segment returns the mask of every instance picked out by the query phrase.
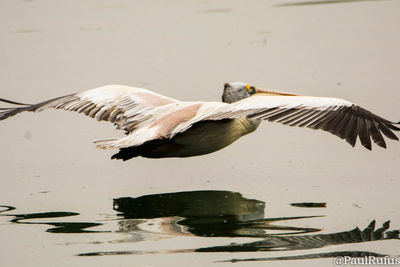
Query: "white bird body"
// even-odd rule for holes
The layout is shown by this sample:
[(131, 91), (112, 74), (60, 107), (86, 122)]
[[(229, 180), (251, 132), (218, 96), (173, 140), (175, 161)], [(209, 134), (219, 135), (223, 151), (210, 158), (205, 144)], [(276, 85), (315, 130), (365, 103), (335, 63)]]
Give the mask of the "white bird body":
[(108, 149), (112, 148), (121, 150), (112, 157), (125, 160), (138, 156), (153, 158), (172, 157), (188, 157), (212, 153), (229, 145), (241, 137), (256, 130), (262, 120), (274, 121), (291, 126), (307, 127), (313, 129), (322, 129), (338, 136), (354, 146), (358, 135), (363, 147), (371, 149), (371, 139), (380, 146), (387, 147), (381, 132), (387, 137), (394, 140), (398, 140), (397, 136), (392, 132), (400, 130), (394, 123), (378, 116), (348, 101), (337, 98), (301, 96), (289, 93), (263, 89), (259, 89), (243, 83), (226, 83), (223, 95), (223, 102), (191, 102), (179, 101), (144, 89), (119, 85), (109, 85), (49, 100), (33, 105), (19, 103), (1, 98), (0, 101), (18, 105), (20, 107), (1, 108), (0, 121), (23, 111), (39, 111), (49, 108), (61, 109), (75, 111), (97, 119), (109, 121), (115, 124), (117, 128), (125, 130), (127, 136), (119, 139), (110, 139), (95, 141), (96, 146), (103, 149)]

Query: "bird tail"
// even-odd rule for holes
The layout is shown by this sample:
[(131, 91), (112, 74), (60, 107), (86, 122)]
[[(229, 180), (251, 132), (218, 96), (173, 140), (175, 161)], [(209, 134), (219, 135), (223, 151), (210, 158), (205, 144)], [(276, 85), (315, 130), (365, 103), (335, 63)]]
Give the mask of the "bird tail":
[(106, 139), (102, 140), (97, 140), (93, 142), (96, 146), (97, 148), (102, 149), (107, 149), (114, 148), (116, 143), (117, 139)]

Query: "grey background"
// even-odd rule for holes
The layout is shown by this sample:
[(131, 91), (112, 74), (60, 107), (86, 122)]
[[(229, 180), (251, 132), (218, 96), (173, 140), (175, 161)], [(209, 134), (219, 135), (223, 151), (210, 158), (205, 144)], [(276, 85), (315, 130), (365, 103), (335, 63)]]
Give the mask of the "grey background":
[[(112, 83), (143, 87), (180, 100), (220, 101), (224, 81), (241, 81), (264, 87), (309, 95), (340, 97), (356, 103), (390, 120), (399, 120), (400, 80), (400, 1), (359, 1), (344, 3), (279, 6), (295, 1), (214, 1), (208, 0), (186, 1), (34, 1), (2, 1), (0, 11), (0, 97), (31, 103)], [(241, 139), (229, 147), (214, 154), (187, 159), (171, 159), (153, 160), (139, 158), (125, 162), (109, 160), (114, 151), (99, 151), (91, 144), (92, 140), (123, 135), (110, 124), (97, 122), (82, 115), (59, 111), (48, 111), (38, 114), (22, 114), (0, 123), (0, 168), (1, 172), (0, 203), (17, 207), (19, 213), (61, 210), (79, 212), (80, 216), (71, 220), (105, 221), (116, 214), (112, 209), (112, 199), (118, 197), (206, 189), (239, 191), (247, 197), (266, 201), (266, 216), (302, 216), (302, 210), (289, 208), (288, 203), (302, 201), (327, 202), (326, 217), (305, 222), (306, 227), (322, 227), (326, 233), (365, 226), (373, 219), (381, 222), (390, 219), (394, 230), (400, 228), (399, 195), (399, 163), (400, 147), (397, 142), (388, 141), (388, 150), (375, 147), (371, 153), (358, 144), (354, 149), (345, 142), (328, 133), (265, 123), (256, 132)], [(189, 264), (199, 266), (232, 257), (226, 254), (145, 255), (133, 257), (97, 257), (81, 258), (72, 256), (83, 251), (159, 248), (167, 247), (184, 248), (213, 244), (222, 239), (176, 238), (130, 244), (108, 242), (114, 239), (113, 234), (93, 237), (44, 233), (45, 228), (10, 224), (6, 216), (0, 219), (0, 248), (4, 257), (0, 258), (1, 265), (66, 265), (76, 264), (108, 266), (131, 262), (138, 266)], [(392, 240), (369, 245), (376, 252), (400, 254)], [(331, 266), (331, 259), (311, 261)], [(106, 227), (116, 230), (116, 226), (110, 221)], [(353, 245), (351, 249), (361, 249), (363, 245)], [(244, 252), (243, 258), (256, 256)]]

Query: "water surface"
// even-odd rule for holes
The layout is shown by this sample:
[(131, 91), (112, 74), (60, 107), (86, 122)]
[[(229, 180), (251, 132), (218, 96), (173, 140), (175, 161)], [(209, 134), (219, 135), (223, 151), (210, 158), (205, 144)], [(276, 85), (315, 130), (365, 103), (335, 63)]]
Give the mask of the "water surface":
[[(104, 218), (99, 222), (71, 222), (68, 217), (81, 215), (79, 213), (63, 211), (19, 214), (14, 206), (2, 206), (1, 216), (8, 216), (11, 223), (26, 225), (46, 225), (45, 231), (54, 234), (74, 234), (77, 238), (93, 245), (93, 251), (81, 251), (74, 256), (87, 257), (140, 255), (169, 254), (194, 254), (235, 252), (234, 257), (230, 256), (216, 262), (272, 261), (295, 260), (313, 260), (321, 258), (335, 258), (341, 256), (362, 257), (371, 256), (384, 258), (396, 256), (377, 253), (373, 248), (361, 250), (341, 250), (340, 245), (354, 244), (356, 249), (360, 243), (378, 243), (393, 239), (399, 240), (399, 230), (390, 230), (390, 220), (376, 226), (375, 220), (364, 226), (333, 233), (324, 233), (322, 224), (317, 228), (303, 226), (310, 220), (318, 222), (320, 217), (324, 217), (326, 205), (319, 203), (293, 203), (306, 208), (301, 216), (274, 217), (265, 215), (266, 202), (244, 198), (240, 193), (227, 191), (203, 190), (148, 195), (137, 197), (124, 197), (113, 199), (113, 209), (118, 212), (115, 216)], [(201, 237), (217, 240), (222, 237), (230, 238), (218, 245), (182, 248), (178, 249), (155, 245), (155, 248), (148, 250), (131, 249), (127, 250), (117, 250), (113, 247), (123, 243), (127, 245), (135, 243), (165, 239), (173, 239), (178, 244), (183, 237), (194, 240)], [(102, 250), (104, 243), (101, 236), (106, 233), (112, 235), (112, 239), (106, 242), (111, 245), (109, 249)], [(246, 252), (261, 252), (250, 258), (240, 256)], [(319, 206), (319, 215), (305, 215), (314, 213), (307, 211)], [(83, 244), (79, 241), (73, 241), (62, 245), (78, 246)], [(319, 252), (317, 250), (328, 246), (328, 252)], [(240, 237), (247, 237), (247, 241), (235, 241)], [(64, 221), (53, 221), (58, 218)], [(280, 252), (286, 253), (279, 257)], [(88, 241), (94, 239), (100, 241)]]

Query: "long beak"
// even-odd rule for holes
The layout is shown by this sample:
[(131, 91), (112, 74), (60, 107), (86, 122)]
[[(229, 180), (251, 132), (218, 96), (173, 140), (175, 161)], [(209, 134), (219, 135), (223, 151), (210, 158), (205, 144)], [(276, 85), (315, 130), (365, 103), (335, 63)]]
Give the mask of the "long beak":
[(285, 92), (274, 90), (269, 89), (255, 88), (255, 94), (263, 94), (272, 95), (289, 96), (298, 96), (300, 95)]

